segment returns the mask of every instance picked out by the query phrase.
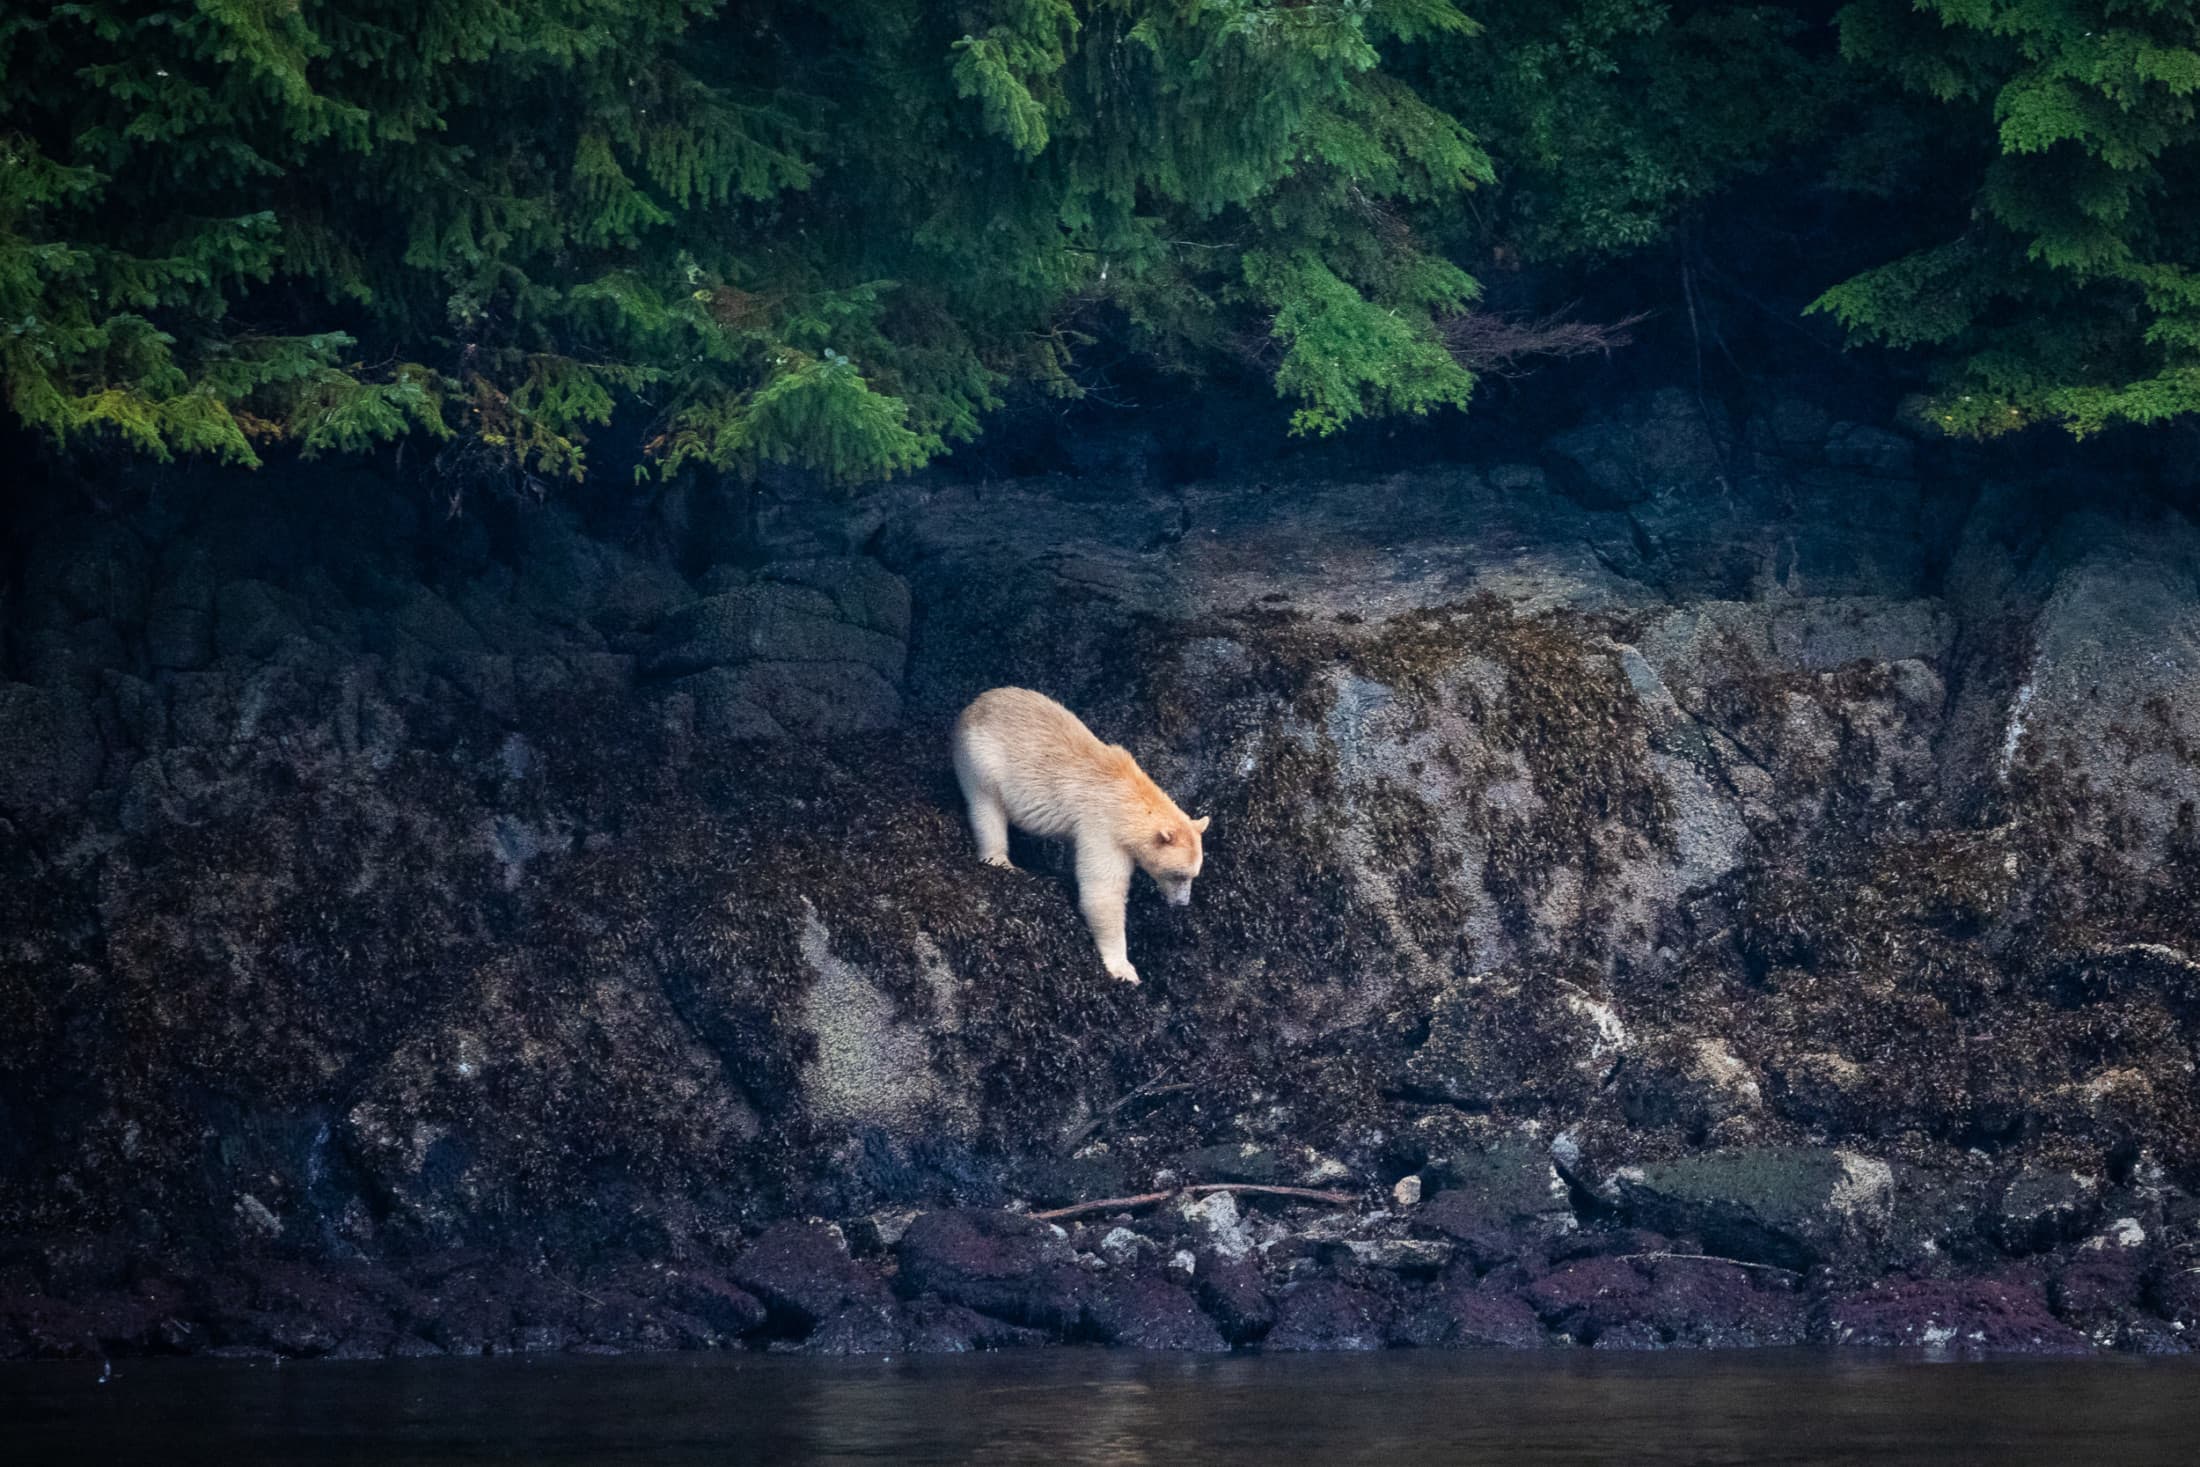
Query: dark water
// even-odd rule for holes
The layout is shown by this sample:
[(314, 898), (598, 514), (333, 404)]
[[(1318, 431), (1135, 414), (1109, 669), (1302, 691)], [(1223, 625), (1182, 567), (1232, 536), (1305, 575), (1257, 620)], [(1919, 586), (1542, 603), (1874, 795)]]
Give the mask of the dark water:
[(1707, 1355), (1405, 1355), (1199, 1359), (1060, 1351), (1029, 1355), (842, 1363), (760, 1357), (681, 1357), (634, 1360), (531, 1359), (268, 1366), (212, 1362), (126, 1362), (102, 1385), (96, 1365), (0, 1367), (0, 1462), (380, 1464), (514, 1462), (541, 1464), (1158, 1464), (1538, 1464), (2052, 1464), (2111, 1467), (2200, 1463), (2200, 1363), (2123, 1361), (1938, 1363), (1802, 1352)]

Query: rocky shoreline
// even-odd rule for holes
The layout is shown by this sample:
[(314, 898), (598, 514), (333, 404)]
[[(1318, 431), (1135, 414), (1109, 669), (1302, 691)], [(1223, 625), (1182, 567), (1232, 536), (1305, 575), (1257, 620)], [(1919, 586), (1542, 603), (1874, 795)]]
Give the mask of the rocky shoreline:
[[(1533, 1146), (1483, 1151), (1462, 1172), (1442, 1161), (1402, 1180), (1389, 1207), (1312, 1208), (1251, 1192), (1185, 1188), (1160, 1205), (1057, 1222), (1009, 1210), (893, 1211), (839, 1223), (783, 1220), (725, 1251), (574, 1265), (469, 1252), (420, 1257), (398, 1267), (245, 1256), (198, 1276), (98, 1249), (57, 1252), (46, 1263), (69, 1297), (12, 1293), (0, 1300), (0, 1343), (12, 1356), (190, 1352), (248, 1359), (748, 1349), (839, 1355), (951, 1352), (1084, 1344), (1171, 1351), (1541, 1348), (1658, 1349), (1829, 1345), (1913, 1348), (1940, 1354), (2186, 1353), (2200, 1321), (2200, 1274), (2169, 1241), (2190, 1236), (2196, 1209), (2154, 1177), (2126, 1182), (2026, 1171), (1997, 1187), (1956, 1188), (1976, 1211), (1970, 1236), (1948, 1238), (1948, 1182), (1849, 1153), (1800, 1149), (1715, 1152), (1620, 1178), (1621, 1195), (1584, 1221), (1558, 1174)], [(1932, 1256), (1969, 1253), (1955, 1271)]]
[[(775, 500), (752, 537), (682, 490), (644, 506), (511, 505), (439, 520), (409, 488), (354, 471), (247, 484), (179, 476), (138, 505), (22, 511), (0, 621), (0, 1357), (184, 1351), (300, 1356), (736, 1347), (856, 1353), (1094, 1343), (1166, 1349), (1847, 1344), (1985, 1350), (2184, 1352), (2200, 1319), (2200, 531), (2174, 484), (1988, 472), (1950, 448), (1783, 399), (1728, 415), (1668, 391), (1632, 400), (1505, 462), (1424, 465), (1370, 480), (1250, 462), (1177, 483), (1150, 444), (1096, 439), (1024, 477), (929, 476), (844, 504)], [(1191, 908), (1132, 901), (1133, 991), (1099, 972), (1058, 859), (1019, 844), (1017, 874), (970, 861), (941, 732), (973, 692), (1010, 682), (1061, 696), (1215, 827)]]

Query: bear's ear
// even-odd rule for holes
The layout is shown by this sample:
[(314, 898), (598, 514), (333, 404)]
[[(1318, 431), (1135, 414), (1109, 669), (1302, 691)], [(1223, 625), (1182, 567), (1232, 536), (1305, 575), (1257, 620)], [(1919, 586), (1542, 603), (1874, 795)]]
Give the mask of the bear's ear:
[(1195, 831), (1203, 833), (1208, 829), (1211, 822), (1211, 816), (1204, 815), (1190, 822)]
[(1162, 828), (1155, 833), (1154, 842), (1156, 846), (1168, 846), (1174, 844), (1175, 836), (1173, 831), (1167, 828)]

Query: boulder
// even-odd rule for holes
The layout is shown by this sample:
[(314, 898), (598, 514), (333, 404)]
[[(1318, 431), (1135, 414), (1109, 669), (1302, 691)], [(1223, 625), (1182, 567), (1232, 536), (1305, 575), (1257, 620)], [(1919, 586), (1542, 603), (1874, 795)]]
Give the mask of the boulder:
[(698, 732), (731, 739), (789, 739), (884, 731), (899, 724), (902, 700), (893, 682), (872, 668), (851, 662), (758, 662), (734, 667), (715, 667), (671, 681), (666, 687), (693, 697)]
[(2099, 1215), (2102, 1186), (2100, 1178), (2039, 1166), (2028, 1166), (2019, 1169), (2000, 1184), (1982, 1222), (2006, 1251), (2017, 1254), (2045, 1251), (2085, 1233)]
[(1447, 1278), (1423, 1295), (1406, 1300), (1400, 1341), (1421, 1348), (1458, 1349), (1510, 1349), (1539, 1348), (1550, 1341), (1533, 1307), (1524, 1298), (1503, 1289), (1477, 1289), (1471, 1275), (1458, 1279)]
[(2086, 844), (2128, 849), (2139, 859), (2162, 852), (2180, 828), (2187, 832), (2200, 791), (2200, 763), (2191, 752), (2200, 745), (2200, 528), (2181, 516), (2167, 515), (2144, 528), (2101, 514), (2077, 514), (2062, 522), (2041, 557), (2053, 570), (2050, 590), (2031, 627), (2028, 664), (2003, 713), (1994, 767), (2006, 778), (2058, 771), (2092, 793), (2077, 810)]
[(839, 617), (847, 623), (904, 643), (910, 634), (912, 605), (908, 582), (871, 559), (849, 557), (781, 560), (768, 563), (759, 574), (767, 580), (810, 589), (829, 596)]
[(741, 1288), (761, 1299), (776, 1323), (799, 1334), (810, 1330), (847, 1307), (871, 1308), (885, 1304), (888, 1295), (883, 1283), (850, 1256), (842, 1231), (831, 1225), (787, 1221), (768, 1228), (737, 1258), (730, 1275)]
[(1801, 1272), (1844, 1252), (1866, 1245), (1886, 1228), (1894, 1206), (1894, 1176), (1888, 1164), (1853, 1152), (1771, 1146), (1711, 1152), (1639, 1168), (1623, 1169), (1617, 1176), (1618, 1195), (1629, 1217), (1644, 1228), (1700, 1239), (1706, 1251)]
[(2099, 1346), (2112, 1348), (2123, 1344), (2131, 1331), (2148, 1327), (2147, 1287), (2162, 1263), (2157, 1251), (2142, 1244), (2127, 1245), (2113, 1240), (2113, 1235), (2101, 1239), (2101, 1245), (2082, 1248), (2058, 1268), (2049, 1281), (2048, 1299), (2056, 1316)]
[(1198, 1308), (1190, 1291), (1175, 1283), (1135, 1275), (1114, 1280), (1098, 1291), (1088, 1308), (1088, 1325), (1102, 1342), (1136, 1349), (1187, 1352), (1220, 1352), (1229, 1346), (1217, 1328)]
[(1059, 1333), (1077, 1329), (1097, 1291), (1089, 1276), (1077, 1267), (1067, 1237), (1060, 1228), (1013, 1213), (984, 1210), (950, 1210), (925, 1214), (912, 1223), (894, 1250), (900, 1265), (899, 1286), (905, 1294), (929, 1294), (1015, 1323)]
[[(769, 1310), (755, 1296), (713, 1273), (690, 1265), (667, 1271), (652, 1291), (668, 1306), (697, 1319), (725, 1338), (744, 1336), (764, 1326)], [(800, 1299), (815, 1307), (823, 1304), (823, 1291), (814, 1291), (795, 1283), (792, 1271), (785, 1266), (802, 1249), (788, 1248), (784, 1263), (768, 1253), (756, 1259), (755, 1277), (775, 1279), (789, 1290), (779, 1296), (790, 1304), (789, 1314), (806, 1313), (793, 1301)]]
[(1808, 1301), (1790, 1280), (1759, 1274), (1740, 1264), (1653, 1249), (1626, 1255), (1589, 1257), (1562, 1264), (1527, 1287), (1527, 1297), (1546, 1324), (1576, 1341), (1608, 1348), (1751, 1347), (1799, 1344), (1808, 1334)]
[(891, 1299), (879, 1298), (843, 1304), (819, 1321), (794, 1347), (806, 1354), (833, 1356), (889, 1355), (905, 1348), (909, 1335), (902, 1312)]
[(1241, 1216), (1234, 1195), (1228, 1192), (1213, 1192), (1202, 1197), (1180, 1199), (1175, 1205), (1176, 1212), (1200, 1240), (1204, 1247), (1228, 1261), (1243, 1261), (1252, 1254), (1253, 1241)]
[(1008, 1323), (964, 1307), (929, 1298), (919, 1298), (903, 1304), (904, 1349), (917, 1353), (962, 1353), (1032, 1347), (1048, 1343), (1048, 1336), (1043, 1332)]
[(1276, 1317), (1274, 1303), (1257, 1266), (1246, 1261), (1212, 1253), (1200, 1257), (1194, 1274), (1194, 1291), (1199, 1302), (1231, 1345), (1247, 1345), (1259, 1341), (1273, 1325)]
[(694, 700), (697, 728), (706, 734), (737, 739), (809, 738), (889, 729), (899, 721), (908, 623), (907, 585), (871, 561), (814, 560), (767, 568), (764, 579), (743, 578), (731, 588), (689, 603), (666, 617), (642, 663), (643, 671)]

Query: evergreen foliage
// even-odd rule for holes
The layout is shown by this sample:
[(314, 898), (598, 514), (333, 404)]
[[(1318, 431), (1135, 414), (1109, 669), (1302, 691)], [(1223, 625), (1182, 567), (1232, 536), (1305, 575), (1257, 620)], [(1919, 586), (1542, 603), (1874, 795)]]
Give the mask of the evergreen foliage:
[(2200, 408), (2200, 46), (2200, 3), (2172, 0), (1858, 0), (1839, 13), (1842, 54), (1854, 70), (1895, 90), (1915, 138), (1950, 155), (1934, 186), (1967, 207), (1919, 248), (1833, 287), (1817, 301), (1857, 338), (1930, 351), (1941, 369), (1930, 413), (1948, 431), (1987, 436), (2046, 419), (2082, 435), (2118, 423), (2153, 424)]
[(1502, 189), (1481, 211), (1484, 241), (1531, 260), (1606, 259), (1662, 242), (1678, 214), (1736, 180), (1791, 154), (1825, 125), (1836, 88), (1830, 66), (1808, 48), (1808, 26), (1789, 9), (1721, 0), (1574, 0), (1484, 0), (1473, 8), (1483, 27), (1478, 42), (1430, 49), (1418, 58), (1432, 102), (1471, 121), (1502, 169)]
[(1472, 297), (1472, 283), (1398, 223), (1405, 204), (1436, 205), (1490, 172), (1465, 129), (1385, 73), (1382, 48), (1465, 29), (1448, 0), (994, 0), (945, 7), (886, 0), (278, 0), (85, 0), (1, 18), (0, 363), (15, 416), (60, 438), (110, 431), (151, 454), (204, 453), (247, 465), (269, 440), (334, 452), (398, 434), (466, 435), (534, 476), (582, 473), (590, 438), (629, 406), (650, 414), (649, 461), (744, 473), (780, 461), (849, 481), (905, 470), (967, 436), (1012, 382), (1071, 393), (1080, 318), (1117, 310), (1142, 348), (1188, 366), (1256, 339), (1308, 427), (1465, 401), (1473, 380), (1440, 346), (1439, 324)]
[(1840, 11), (1684, 0), (957, 0), (67, 0), (0, 4), (0, 387), (12, 418), (60, 442), (112, 439), (158, 459), (189, 453), (249, 466), (277, 442), (311, 456), (414, 435), (489, 451), (530, 478), (575, 477), (602, 460), (745, 475), (779, 462), (843, 483), (905, 471), (970, 436), (1010, 389), (1079, 393), (1084, 350), (1102, 334), (1167, 370), (1260, 369), (1317, 435), (1366, 417), (1465, 406), (1476, 382), (1457, 347), (1489, 261), (1599, 263), (1650, 247), (1744, 174), (1886, 194), (1918, 231), (1818, 300), (1858, 340), (1921, 352), (1938, 375), (1937, 419), (1956, 432), (2158, 421), (2200, 405), (2194, 94), (2200, 90), (2200, 3), (2176, 0), (1858, 0)]

